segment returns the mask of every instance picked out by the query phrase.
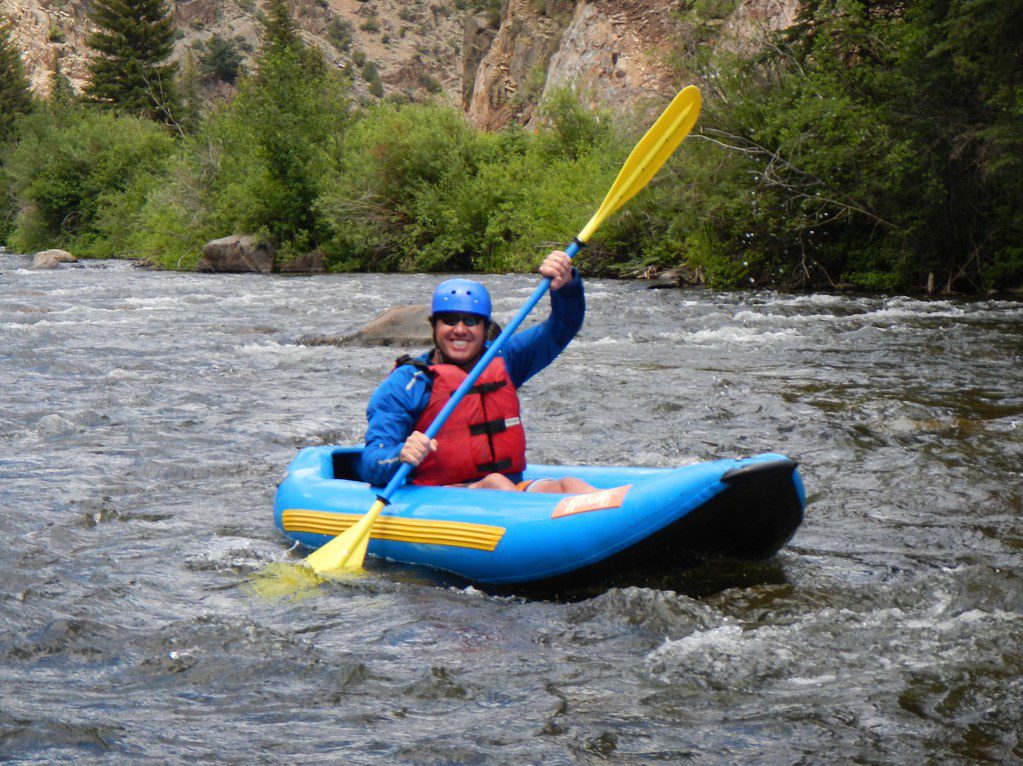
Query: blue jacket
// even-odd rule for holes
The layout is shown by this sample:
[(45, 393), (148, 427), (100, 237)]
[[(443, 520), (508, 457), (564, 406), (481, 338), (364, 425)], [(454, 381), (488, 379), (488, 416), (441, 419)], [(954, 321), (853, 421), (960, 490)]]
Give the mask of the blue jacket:
[[(370, 399), (367, 409), (368, 425), (361, 465), (361, 473), (364, 480), (379, 486), (386, 485), (400, 467), (399, 452), (430, 399), (432, 383), (429, 376), (409, 364), (397, 366), (378, 387)], [(575, 271), (573, 281), (550, 293), (551, 313), (546, 321), (515, 333), (498, 353), (504, 360), (513, 383), (517, 389), (530, 378), (551, 363), (569, 343), (582, 326), (585, 310), (585, 302), (582, 281)], [(418, 357), (428, 364), (432, 349)]]

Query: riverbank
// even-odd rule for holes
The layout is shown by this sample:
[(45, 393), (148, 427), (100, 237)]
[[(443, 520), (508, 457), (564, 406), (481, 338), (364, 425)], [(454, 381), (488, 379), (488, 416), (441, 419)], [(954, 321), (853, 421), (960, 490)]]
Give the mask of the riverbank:
[[(196, 271), (201, 273), (309, 276), (328, 273), (321, 258), (312, 257), (290, 262), (278, 267), (273, 256), (273, 248), (257, 241), (258, 248), (263, 254), (255, 256), (244, 251), (239, 254), (237, 243), (248, 237), (229, 237), (217, 242), (230, 242), (225, 258), (207, 257)], [(586, 273), (585, 255), (579, 265), (588, 278), (612, 279), (639, 284), (648, 289), (710, 288), (699, 272), (672, 268), (665, 269), (649, 268), (619, 275), (592, 274)], [(138, 259), (87, 259), (81, 262), (72, 254), (61, 250), (21, 256), (31, 260), (30, 268), (37, 269), (75, 268), (89, 264), (100, 265), (109, 260), (125, 261), (135, 268), (159, 271), (164, 269), (160, 264)], [(902, 293), (908, 297), (1017, 300), (1023, 299), (1023, 287), (1003, 290), (991, 290), (983, 295), (946, 290), (940, 291), (930, 282), (925, 289), (912, 293)], [(837, 284), (826, 290), (820, 289), (812, 290), (774, 289), (779, 293), (881, 297), (892, 293), (881, 291), (868, 291), (851, 284)], [(735, 292), (756, 292), (764, 288), (738, 287)], [(502, 272), (475, 275), (481, 279), (510, 272)], [(357, 274), (360, 272), (329, 272), (335, 274)], [(0, 248), (0, 254), (7, 253), (5, 248)], [(13, 257), (20, 257), (15, 253), (8, 253)]]

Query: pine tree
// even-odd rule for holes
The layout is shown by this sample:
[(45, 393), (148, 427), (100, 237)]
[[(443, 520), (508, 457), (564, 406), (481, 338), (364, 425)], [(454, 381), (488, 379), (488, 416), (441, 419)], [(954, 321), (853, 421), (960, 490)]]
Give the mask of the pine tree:
[(49, 103), (56, 106), (63, 107), (71, 106), (75, 100), (75, 95), (74, 88), (70, 80), (63, 72), (61, 67), (59, 58), (55, 56), (51, 65)]
[(0, 14), (0, 141), (7, 139), (11, 134), (15, 122), (18, 116), (28, 112), (32, 106), (32, 100), (21, 56), (21, 52), (14, 43), (12, 37), (12, 22), (6, 17)]
[(269, 0), (263, 30), (263, 44), (254, 75), (242, 84), (236, 104), (252, 131), (257, 149), (268, 172), (261, 185), (260, 213), (270, 232), (279, 243), (292, 243), (300, 250), (313, 246), (321, 234), (315, 204), (326, 162), (326, 148), (345, 117), (347, 99), (342, 93), (338, 82), (328, 71), (321, 53), (304, 43), (285, 0)]
[(89, 65), (91, 78), (84, 90), (87, 99), (121, 112), (145, 117), (175, 125), (179, 99), (174, 79), (177, 64), (167, 62), (173, 50), (174, 30), (168, 6), (164, 0), (95, 0), (90, 18), (98, 29), (85, 41), (98, 54)]

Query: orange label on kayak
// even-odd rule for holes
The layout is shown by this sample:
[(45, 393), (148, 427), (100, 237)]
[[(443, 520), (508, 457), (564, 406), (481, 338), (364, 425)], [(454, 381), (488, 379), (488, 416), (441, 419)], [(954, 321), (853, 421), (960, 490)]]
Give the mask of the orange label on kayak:
[(615, 488), (571, 496), (560, 501), (553, 512), (551, 518), (556, 518), (586, 512), (621, 507), (627, 492), (631, 489), (632, 484)]

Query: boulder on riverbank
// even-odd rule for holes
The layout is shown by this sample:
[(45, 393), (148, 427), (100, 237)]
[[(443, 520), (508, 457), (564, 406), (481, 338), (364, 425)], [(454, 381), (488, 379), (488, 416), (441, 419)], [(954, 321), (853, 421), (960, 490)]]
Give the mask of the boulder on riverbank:
[(273, 245), (253, 235), (232, 235), (208, 242), (203, 249), (203, 254), (196, 266), (196, 271), (208, 273), (257, 273), (268, 274), (274, 271), (275, 250)]
[(35, 254), (32, 264), (32, 269), (55, 269), (60, 268), (63, 263), (78, 263), (77, 258), (72, 254), (64, 250), (58, 249), (49, 249)]
[(232, 235), (208, 242), (203, 249), (203, 254), (196, 266), (196, 271), (208, 273), (253, 273), (320, 274), (326, 272), (325, 256), (322, 251), (316, 250), (280, 263), (273, 245), (254, 235)]
[(701, 269), (691, 269), (684, 267), (678, 267), (659, 272), (648, 277), (652, 281), (647, 285), (648, 289), (656, 289), (675, 288), (701, 285), (705, 283), (705, 277)]
[(326, 272), (325, 259), (324, 253), (320, 250), (315, 250), (278, 265), (278, 270), (281, 273), (296, 274), (321, 274)]
[(432, 345), (432, 329), (429, 323), (430, 308), (429, 304), (410, 304), (390, 307), (374, 317), (366, 324), (355, 331), (338, 335), (308, 335), (300, 337), (298, 341), (301, 345), (370, 346), (399, 346)]

